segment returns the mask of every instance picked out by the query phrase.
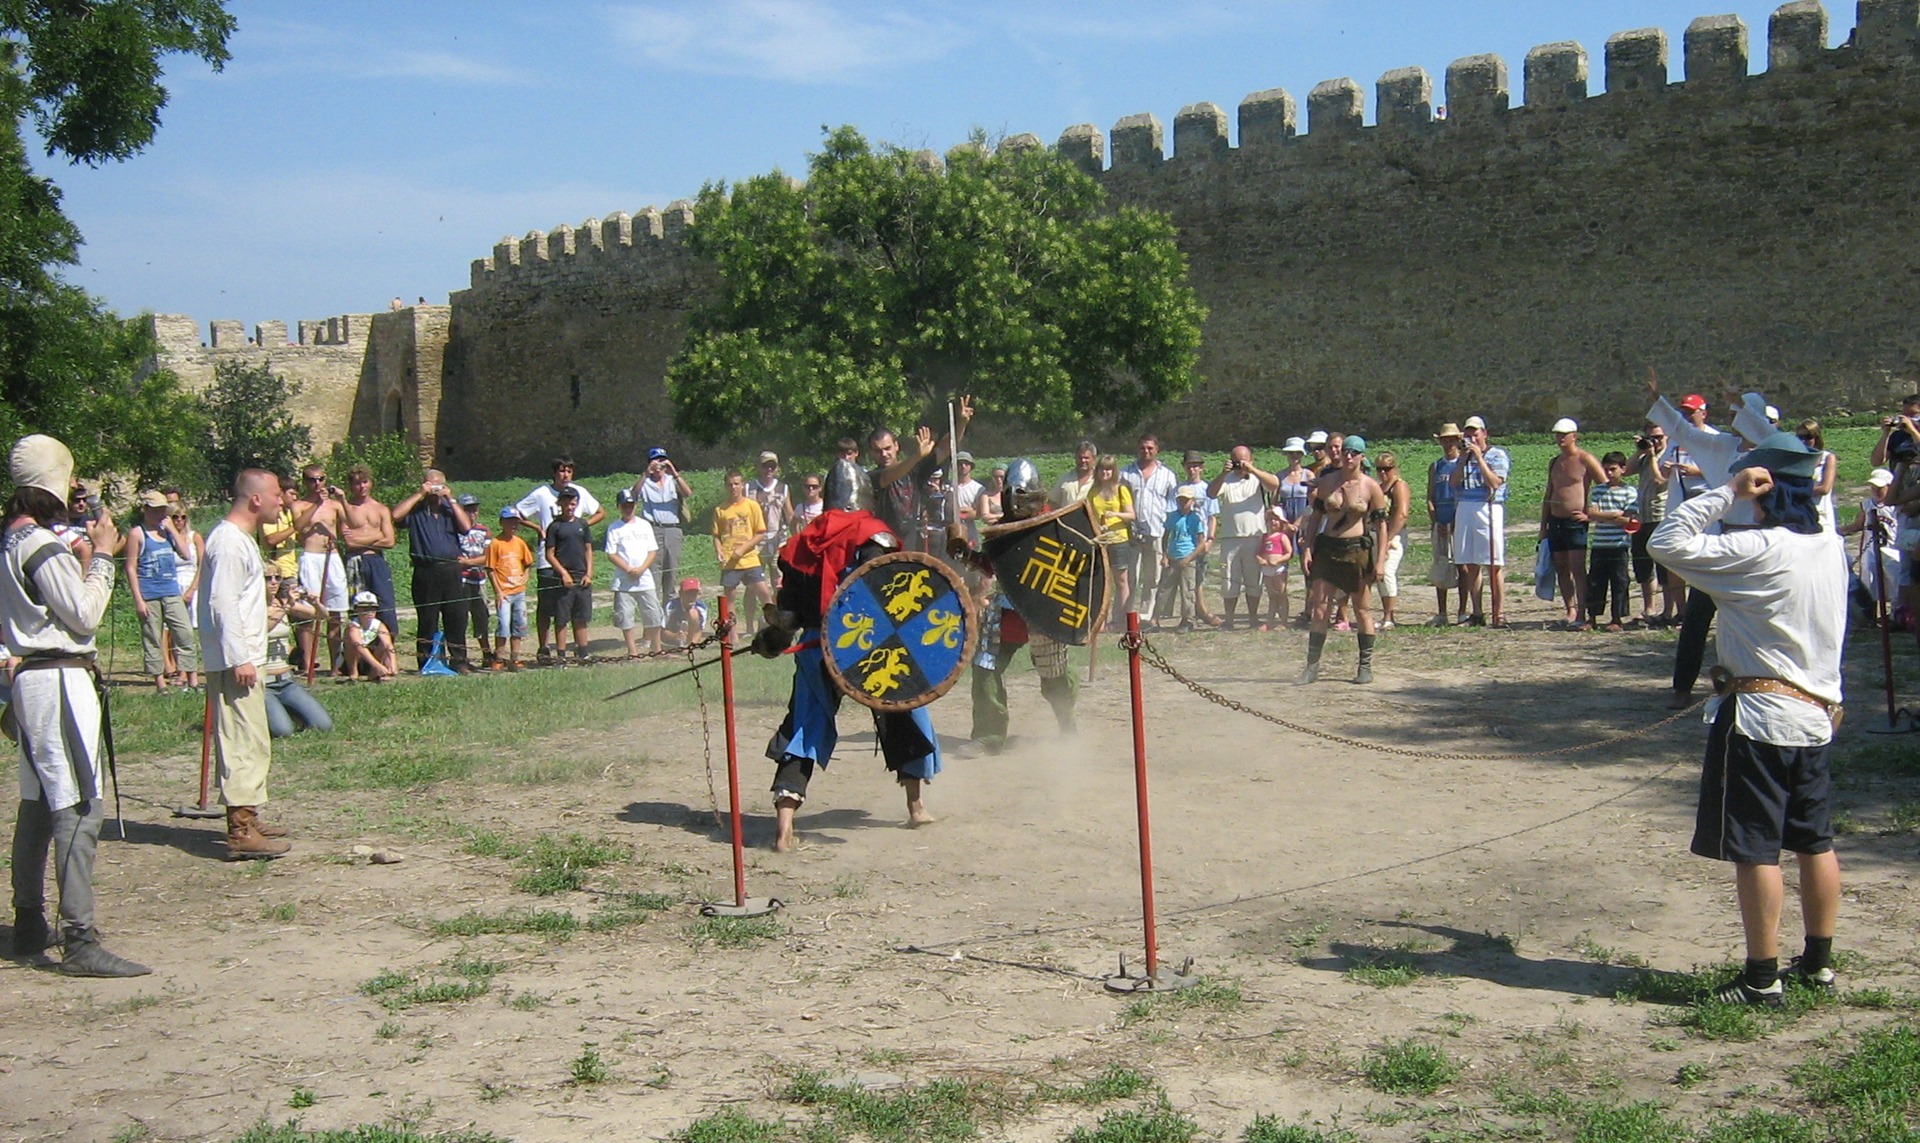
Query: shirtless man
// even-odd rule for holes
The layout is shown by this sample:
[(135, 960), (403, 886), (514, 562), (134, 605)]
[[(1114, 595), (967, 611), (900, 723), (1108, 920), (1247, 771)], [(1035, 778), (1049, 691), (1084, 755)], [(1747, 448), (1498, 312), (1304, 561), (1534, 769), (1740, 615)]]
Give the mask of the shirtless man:
[(1593, 484), (1606, 482), (1605, 472), (1596, 457), (1578, 446), (1578, 425), (1572, 418), (1560, 418), (1550, 429), (1559, 451), (1551, 463), (1541, 508), (1540, 539), (1550, 545), (1568, 629), (1582, 631), (1591, 629), (1584, 616), (1586, 594), (1587, 500)]
[(1317, 480), (1308, 516), (1300, 531), (1304, 567), (1310, 583), (1308, 607), (1311, 618), (1308, 659), (1299, 681), (1303, 685), (1317, 681), (1335, 594), (1343, 590), (1352, 597), (1358, 630), (1359, 661), (1354, 683), (1371, 684), (1375, 628), (1368, 593), (1378, 578), (1378, 559), (1386, 550), (1389, 501), (1387, 494), (1362, 468), (1368, 443), (1361, 436), (1347, 436), (1342, 445), (1338, 465), (1330, 464)]
[[(300, 538), (298, 578), (301, 589), (326, 612), (329, 665), (339, 662), (340, 644), (349, 596), (345, 566), (339, 553), (339, 538), (344, 522), (344, 491), (328, 484), (324, 466), (315, 463), (302, 470), (301, 495), (293, 506), (294, 524)], [(317, 654), (314, 625), (301, 624), (298, 635), (303, 661), (313, 665)]]
[(347, 500), (342, 507), (344, 522), (341, 534), (354, 591), (371, 591), (380, 602), (378, 616), (391, 633), (399, 630), (393, 580), (384, 554), (396, 544), (395, 526), (390, 508), (371, 496), (372, 473), (365, 465), (356, 465), (348, 473)]

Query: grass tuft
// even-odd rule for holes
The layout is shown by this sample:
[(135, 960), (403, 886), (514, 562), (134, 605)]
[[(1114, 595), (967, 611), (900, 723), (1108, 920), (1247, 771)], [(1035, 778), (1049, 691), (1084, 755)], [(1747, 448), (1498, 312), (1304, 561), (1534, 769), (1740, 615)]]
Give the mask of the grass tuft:
[(1198, 1123), (1166, 1106), (1162, 1106), (1148, 1111), (1128, 1110), (1115, 1111), (1104, 1114), (1095, 1126), (1078, 1128), (1067, 1137), (1067, 1143), (1188, 1143), (1198, 1134)]
[(494, 915), (471, 910), (456, 917), (429, 922), (428, 929), (436, 937), (465, 937), (500, 934), (536, 934), (546, 936), (567, 936), (578, 930), (581, 924), (571, 912), (563, 910), (527, 910), (511, 909)]
[(515, 888), (523, 892), (544, 896), (579, 890), (587, 884), (593, 870), (630, 859), (632, 852), (631, 847), (615, 839), (607, 838), (591, 839), (579, 833), (569, 833), (559, 837), (541, 835), (527, 849), (520, 859), (527, 871), (514, 881)]
[(606, 1083), (612, 1079), (612, 1072), (610, 1067), (597, 1051), (596, 1045), (590, 1043), (583, 1046), (582, 1053), (569, 1063), (569, 1082), (576, 1086), (588, 1086)]
[(711, 916), (702, 918), (691, 927), (689, 934), (695, 946), (711, 945), (729, 949), (746, 947), (758, 942), (773, 939), (779, 936), (781, 931), (778, 921), (771, 916), (742, 917)]
[(1384, 1093), (1430, 1095), (1455, 1078), (1459, 1069), (1443, 1050), (1408, 1039), (1387, 1045), (1363, 1059), (1362, 1072), (1369, 1086)]
[(424, 980), (413, 975), (388, 969), (363, 984), (359, 990), (390, 1011), (400, 1011), (419, 1005), (439, 1003), (453, 1003), (472, 999), (488, 993), (492, 976), (505, 966), (493, 962), (455, 961), (455, 973), (468, 978), (464, 980)]
[(1354, 1137), (1344, 1130), (1322, 1131), (1299, 1123), (1288, 1124), (1271, 1115), (1259, 1115), (1251, 1122), (1241, 1135), (1241, 1143), (1351, 1143)]
[(1120, 1064), (1113, 1064), (1097, 1075), (1076, 1085), (1063, 1088), (1043, 1088), (1040, 1094), (1044, 1098), (1054, 1102), (1093, 1105), (1132, 1098), (1151, 1088), (1153, 1082), (1140, 1072)]
[(1632, 1102), (1624, 1104), (1597, 1104), (1588, 1108), (1574, 1136), (1575, 1143), (1680, 1143), (1690, 1135), (1685, 1127), (1669, 1118), (1660, 1104), (1652, 1102)]

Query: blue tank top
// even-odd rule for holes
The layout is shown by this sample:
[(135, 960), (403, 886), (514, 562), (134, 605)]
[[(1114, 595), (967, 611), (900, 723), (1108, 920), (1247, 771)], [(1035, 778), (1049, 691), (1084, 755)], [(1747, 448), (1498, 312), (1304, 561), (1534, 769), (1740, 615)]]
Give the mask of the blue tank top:
[(164, 527), (158, 530), (150, 529), (143, 524), (137, 527), (142, 536), (141, 551), (137, 562), (138, 580), (142, 597), (148, 601), (179, 595), (180, 589), (176, 576), (177, 554)]
[(1457, 517), (1457, 500), (1456, 491), (1451, 481), (1452, 474), (1461, 462), (1460, 456), (1448, 460), (1444, 455), (1433, 463), (1433, 522), (1438, 525), (1452, 525)]
[(1314, 483), (1311, 473), (1303, 470), (1304, 480), (1290, 482), (1283, 477), (1280, 489), (1281, 506), (1288, 520), (1297, 523), (1304, 519), (1309, 510), (1311, 493)]

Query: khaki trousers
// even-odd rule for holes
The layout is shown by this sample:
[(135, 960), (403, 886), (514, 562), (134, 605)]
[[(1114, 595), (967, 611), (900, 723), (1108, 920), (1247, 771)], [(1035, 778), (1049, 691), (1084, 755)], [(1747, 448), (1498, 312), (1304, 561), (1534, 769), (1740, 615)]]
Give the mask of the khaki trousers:
[(213, 749), (221, 805), (257, 807), (267, 802), (267, 781), (271, 758), (271, 742), (263, 677), (252, 687), (241, 688), (235, 681), (233, 670), (207, 671), (205, 679), (213, 709)]

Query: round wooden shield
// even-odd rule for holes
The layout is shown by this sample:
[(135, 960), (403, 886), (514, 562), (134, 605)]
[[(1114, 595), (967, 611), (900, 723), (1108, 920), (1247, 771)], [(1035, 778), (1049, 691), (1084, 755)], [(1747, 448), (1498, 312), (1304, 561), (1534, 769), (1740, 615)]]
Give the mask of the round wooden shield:
[(823, 656), (831, 679), (846, 695), (875, 710), (897, 712), (911, 710), (935, 700), (952, 687), (972, 658), (978, 636), (978, 617), (962, 581), (954, 570), (930, 554), (901, 552), (877, 558), (859, 566), (841, 582), (824, 615), (821, 635)]

